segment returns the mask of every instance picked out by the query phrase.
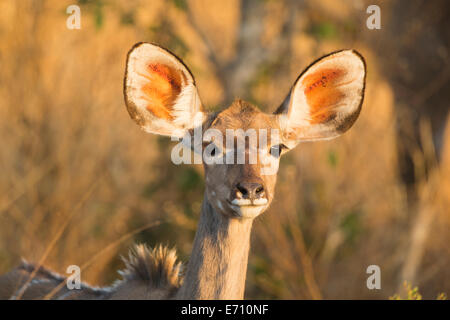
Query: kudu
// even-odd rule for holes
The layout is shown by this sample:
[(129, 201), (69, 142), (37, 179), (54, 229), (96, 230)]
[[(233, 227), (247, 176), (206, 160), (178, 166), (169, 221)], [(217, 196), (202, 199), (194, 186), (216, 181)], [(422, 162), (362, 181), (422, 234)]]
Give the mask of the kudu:
[[(121, 273), (124, 278), (108, 288), (100, 289), (83, 285), (81, 290), (69, 290), (63, 286), (53, 297), (59, 299), (243, 299), (244, 293), (251, 227), (254, 219), (268, 208), (273, 198), (280, 155), (295, 147), (299, 142), (335, 138), (353, 125), (361, 110), (365, 85), (365, 63), (360, 54), (352, 50), (335, 52), (321, 58), (312, 64), (298, 77), (286, 99), (273, 114), (263, 113), (249, 103), (239, 99), (220, 112), (210, 113), (205, 112), (200, 101), (193, 76), (182, 61), (165, 49), (151, 43), (138, 43), (128, 52), (124, 84), (125, 101), (130, 117), (146, 132), (181, 138), (197, 153), (203, 155), (206, 184), (200, 218), (191, 256), (182, 280), (180, 274), (180, 264), (176, 262), (175, 251), (161, 247), (151, 250), (138, 245), (125, 262), (127, 268)], [(66, 279), (41, 267), (33, 281), (28, 284), (22, 298), (42, 298)], [(15, 292), (24, 282), (35, 266), (26, 263), (0, 278), (0, 298), (15, 297)], [(256, 142), (251, 135), (252, 130), (258, 132), (279, 132)], [(258, 149), (256, 160), (250, 161), (252, 150)], [(200, 134), (200, 141), (195, 141), (196, 134)], [(244, 159), (239, 160), (239, 151)]]

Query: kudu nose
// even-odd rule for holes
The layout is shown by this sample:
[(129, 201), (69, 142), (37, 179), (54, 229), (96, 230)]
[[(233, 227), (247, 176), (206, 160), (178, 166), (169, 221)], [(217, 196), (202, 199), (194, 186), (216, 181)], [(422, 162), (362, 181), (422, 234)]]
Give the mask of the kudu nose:
[[(253, 182), (241, 182), (236, 185), (236, 193), (238, 195), (238, 198), (249, 199), (251, 200), (258, 199), (263, 196), (264, 192), (264, 188), (262, 184), (261, 183)], [(242, 196), (240, 197), (239, 192)]]

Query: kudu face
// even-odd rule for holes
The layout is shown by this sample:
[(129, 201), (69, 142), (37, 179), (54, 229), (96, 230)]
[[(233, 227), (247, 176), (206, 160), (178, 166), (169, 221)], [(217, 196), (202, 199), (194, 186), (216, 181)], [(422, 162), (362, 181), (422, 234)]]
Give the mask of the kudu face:
[[(330, 139), (338, 136), (351, 127), (359, 115), (363, 99), (365, 80), (365, 62), (359, 54), (351, 50), (335, 52), (320, 59), (311, 65), (298, 77), (285, 100), (273, 114), (264, 113), (245, 101), (237, 100), (229, 107), (216, 114), (208, 114), (204, 112), (198, 95), (193, 76), (183, 62), (164, 48), (148, 43), (137, 43), (128, 54), (124, 85), (125, 102), (130, 115), (144, 131), (180, 138), (189, 142), (194, 150), (202, 155), (205, 170), (206, 184), (206, 195), (210, 204), (220, 213), (229, 217), (254, 218), (267, 209), (273, 197), (280, 156), (294, 147), (300, 142)], [(200, 132), (200, 143), (194, 137)]]
[[(237, 100), (231, 106), (214, 116), (203, 137), (203, 155), (210, 155), (209, 148), (213, 153), (219, 163), (205, 161), (206, 193), (209, 201), (216, 210), (228, 216), (234, 216), (250, 218), (255, 217), (267, 209), (273, 197), (280, 154), (278, 151), (282, 148), (282, 144), (274, 133), (278, 133), (280, 130), (276, 116), (263, 113), (245, 101)], [(217, 133), (212, 139), (208, 139), (208, 132)]]

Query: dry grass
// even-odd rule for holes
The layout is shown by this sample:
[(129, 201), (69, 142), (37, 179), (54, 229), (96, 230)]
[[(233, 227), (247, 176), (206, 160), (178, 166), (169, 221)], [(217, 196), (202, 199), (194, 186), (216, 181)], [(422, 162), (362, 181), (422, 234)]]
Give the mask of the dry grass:
[[(126, 51), (137, 41), (156, 41), (169, 47), (184, 58), (194, 73), (205, 105), (215, 106), (223, 101), (224, 91), (208, 60), (208, 49), (195, 28), (190, 25), (184, 9), (173, 5), (184, 1), (137, 1), (89, 2), (82, 6), (82, 30), (72, 31), (65, 29), (65, 9), (69, 2), (50, 0), (46, 1), (1, 1), (0, 6), (0, 131), (0, 272), (5, 272), (18, 263), (21, 256), (38, 262), (49, 251), (43, 263), (63, 273), (70, 264), (82, 265), (102, 249), (140, 226), (162, 219), (160, 226), (139, 233), (134, 240), (175, 245), (185, 260), (190, 252), (203, 189), (201, 168), (171, 165), (168, 140), (144, 134), (130, 120), (123, 104), (122, 81)], [(424, 298), (434, 298), (438, 292), (450, 292), (449, 250), (450, 234), (450, 124), (448, 125), (441, 164), (420, 179), (416, 186), (420, 198), (413, 209), (406, 202), (405, 187), (399, 177), (396, 150), (394, 93), (390, 85), (377, 71), (377, 59), (368, 48), (353, 40), (332, 38), (321, 41), (303, 29), (306, 15), (300, 12), (286, 62), (271, 61), (248, 87), (246, 99), (262, 102), (262, 108), (274, 108), (283, 98), (299, 71), (320, 54), (348, 46), (357, 47), (367, 58), (369, 69), (366, 98), (362, 114), (352, 130), (338, 140), (302, 145), (282, 159), (276, 198), (271, 209), (256, 221), (253, 235), (246, 298), (387, 298), (395, 293), (405, 279), (419, 286)], [(220, 59), (232, 59), (235, 49), (236, 2), (230, 2), (227, 8), (202, 9), (202, 1), (192, 1), (193, 17), (200, 21)], [(83, 280), (96, 284), (107, 284), (117, 277), (115, 271), (121, 267), (119, 255), (125, 253), (133, 240), (128, 239), (96, 259), (83, 273)], [(417, 171), (423, 171), (424, 163), (435, 161), (426, 122), (421, 133), (426, 149), (415, 146)], [(366, 288), (366, 267), (372, 264), (380, 265), (382, 272), (382, 290), (373, 293)], [(262, 43), (269, 47), (281, 28), (273, 16), (267, 14)], [(269, 0), (267, 7), (282, 19), (290, 11)], [(208, 30), (210, 12), (217, 12), (217, 18)]]

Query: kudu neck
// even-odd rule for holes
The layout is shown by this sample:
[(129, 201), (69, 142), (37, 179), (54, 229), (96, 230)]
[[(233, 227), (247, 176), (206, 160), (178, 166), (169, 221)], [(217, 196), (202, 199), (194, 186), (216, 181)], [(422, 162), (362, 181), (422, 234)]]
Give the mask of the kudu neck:
[(183, 283), (176, 296), (177, 299), (243, 299), (244, 294), (252, 220), (231, 218), (226, 217), (216, 211), (209, 202), (205, 194), (193, 248)]

